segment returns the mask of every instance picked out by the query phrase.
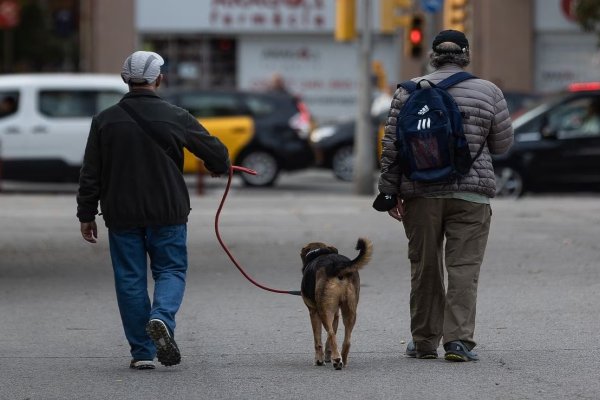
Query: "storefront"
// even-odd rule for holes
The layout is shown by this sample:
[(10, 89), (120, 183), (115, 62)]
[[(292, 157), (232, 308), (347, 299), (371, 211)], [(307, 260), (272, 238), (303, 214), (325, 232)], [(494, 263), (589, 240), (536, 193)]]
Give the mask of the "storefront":
[[(258, 89), (267, 89), (271, 78), (276, 74), (281, 75), (289, 91), (302, 97), (317, 119), (321, 121), (356, 116), (356, 107), (358, 72), (358, 52), (356, 43), (334, 42), (335, 2), (320, 0), (209, 0), (205, 1), (179, 0), (176, 7), (169, 7), (166, 3), (156, 0), (137, 0), (135, 20), (140, 46), (159, 52), (165, 57), (169, 85), (178, 87)], [(391, 85), (399, 80), (398, 53), (393, 36), (374, 34), (373, 58), (382, 64)], [(378, 11), (373, 11), (373, 26), (376, 31)]]
[(563, 90), (572, 82), (591, 81), (600, 81), (600, 55), (597, 45), (598, 38), (593, 33), (583, 33), (580, 27), (570, 17), (569, 1), (553, 0), (536, 0), (535, 7), (535, 57), (534, 84), (536, 92), (545, 93)]

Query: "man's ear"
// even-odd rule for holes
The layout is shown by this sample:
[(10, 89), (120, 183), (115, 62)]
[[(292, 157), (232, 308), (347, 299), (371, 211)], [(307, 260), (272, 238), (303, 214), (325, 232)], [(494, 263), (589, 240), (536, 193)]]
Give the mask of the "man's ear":
[(159, 74), (159, 75), (156, 80), (155, 83), (155, 87), (158, 88), (162, 82), (163, 78), (163, 74)]

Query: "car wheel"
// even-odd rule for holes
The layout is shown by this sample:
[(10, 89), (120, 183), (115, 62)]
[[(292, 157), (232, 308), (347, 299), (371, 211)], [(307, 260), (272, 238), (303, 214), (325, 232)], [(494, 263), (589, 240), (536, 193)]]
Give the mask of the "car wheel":
[(350, 145), (345, 145), (338, 148), (334, 153), (332, 157), (332, 169), (335, 177), (343, 181), (353, 181), (353, 147)]
[(276, 158), (270, 153), (266, 151), (257, 149), (247, 151), (240, 159), (240, 165), (242, 166), (256, 171), (257, 175), (242, 173), (241, 177), (245, 185), (250, 186), (272, 186), (279, 174), (280, 168)]
[(515, 169), (508, 167), (500, 168), (495, 171), (496, 179), (496, 197), (513, 198), (517, 198), (523, 195), (524, 189), (523, 179), (520, 173)]

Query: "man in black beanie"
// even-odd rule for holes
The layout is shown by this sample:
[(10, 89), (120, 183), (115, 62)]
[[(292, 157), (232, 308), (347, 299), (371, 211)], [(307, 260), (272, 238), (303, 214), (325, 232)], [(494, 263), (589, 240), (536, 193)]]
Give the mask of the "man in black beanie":
[[(472, 77), (448, 87), (447, 92), (455, 99), (462, 118), (462, 124), (473, 162), (468, 172), (459, 177), (441, 181), (425, 182), (408, 179), (403, 172), (404, 163), (397, 147), (396, 128), (401, 121), (399, 114), (409, 97), (409, 91), (401, 86), (396, 90), (385, 128), (379, 185), (380, 194), (373, 205), (378, 211), (386, 211), (395, 219), (402, 222), (409, 241), (407, 254), (411, 264), (411, 283), (410, 306), (412, 339), (407, 346), (406, 356), (422, 359), (438, 358), (437, 348), (442, 340), (446, 361), (474, 361), (479, 359), (473, 349), (476, 344), (474, 340), (477, 288), (480, 269), (486, 247), (491, 218), (490, 198), (494, 197), (496, 187), (491, 155), (505, 153), (512, 144), (513, 136), (511, 121), (503, 94), (497, 86), (488, 81)], [(430, 64), (435, 70), (429, 75), (412, 79), (415, 83), (426, 80), (435, 85), (463, 70), (470, 62), (469, 42), (463, 32), (445, 29), (433, 39)], [(423, 107), (420, 122), (435, 110)], [(447, 272), (448, 284), (447, 291), (444, 282), (444, 265)]]

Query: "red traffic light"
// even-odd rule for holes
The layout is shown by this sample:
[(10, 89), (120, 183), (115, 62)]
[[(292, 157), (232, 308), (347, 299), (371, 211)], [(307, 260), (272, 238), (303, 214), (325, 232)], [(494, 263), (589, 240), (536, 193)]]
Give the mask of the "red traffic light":
[(423, 36), (422, 30), (418, 28), (414, 28), (410, 30), (409, 37), (411, 44), (416, 45), (420, 44), (422, 42)]
[(405, 47), (407, 55), (413, 58), (421, 58), (423, 51), (424, 31), (425, 19), (422, 14), (413, 14), (410, 20), (410, 23), (405, 32)]

